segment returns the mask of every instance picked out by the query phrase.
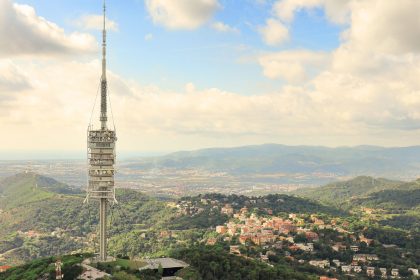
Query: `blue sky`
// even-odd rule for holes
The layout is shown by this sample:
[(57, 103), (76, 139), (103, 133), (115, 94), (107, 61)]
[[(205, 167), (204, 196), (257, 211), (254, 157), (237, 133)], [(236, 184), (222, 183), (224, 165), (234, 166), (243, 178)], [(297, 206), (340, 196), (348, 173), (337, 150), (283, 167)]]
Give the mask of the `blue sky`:
[[(322, 9), (303, 10), (297, 13), (294, 20), (290, 25), (290, 41), (281, 46), (266, 46), (258, 33), (258, 27), (264, 25), (265, 19), (272, 15), (270, 1), (262, 4), (252, 0), (242, 1), (219, 1), (222, 7), (217, 10), (213, 19), (194, 30), (170, 30), (154, 24), (146, 9), (144, 2), (131, 0), (121, 1), (108, 1), (108, 17), (119, 25), (118, 31), (109, 33), (109, 68), (127, 78), (136, 80), (143, 84), (156, 84), (168, 90), (181, 90), (186, 83), (193, 82), (197, 87), (208, 88), (216, 87), (246, 95), (255, 94), (265, 91), (275, 91), (282, 85), (282, 81), (268, 79), (261, 74), (260, 67), (255, 61), (246, 61), (248, 57), (264, 52), (289, 49), (305, 49), (330, 51), (339, 46), (339, 36), (343, 26), (328, 22)], [(61, 26), (69, 33), (80, 30), (73, 22), (85, 15), (101, 13), (101, 1), (42, 1), (28, 1), (22, 0), (18, 3), (28, 4), (34, 7), (39, 15)], [(212, 21), (220, 21), (238, 29), (238, 33), (221, 33), (209, 27)], [(154, 38), (147, 42), (144, 37), (150, 33)], [(101, 35), (99, 31), (93, 33), (99, 42)]]
[[(138, 151), (144, 153), (195, 149), (209, 147), (272, 143), (295, 145), (352, 146), (364, 144), (388, 146), (417, 145), (420, 133), (420, 27), (417, 23), (420, 1), (346, 0), (339, 1), (323, 0), (128, 0), (122, 1), (108, 0), (108, 72), (110, 91), (119, 138), (118, 146), (123, 152)], [(85, 131), (90, 118), (100, 75), (100, 16), (103, 3), (99, 0), (2, 0), (0, 4), (0, 129), (8, 132), (8, 137), (0, 139), (0, 145), (10, 151), (70, 151), (83, 152), (85, 145)], [(95, 111), (92, 119), (98, 119)], [(32, 135), (28, 142), (26, 135)]]

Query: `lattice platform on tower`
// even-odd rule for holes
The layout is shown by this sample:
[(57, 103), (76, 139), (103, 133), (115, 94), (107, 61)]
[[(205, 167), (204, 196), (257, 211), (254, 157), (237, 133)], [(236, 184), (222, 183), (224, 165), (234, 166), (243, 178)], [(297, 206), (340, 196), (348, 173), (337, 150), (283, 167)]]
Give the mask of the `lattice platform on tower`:
[(115, 190), (114, 177), (115, 171), (114, 167), (115, 161), (115, 143), (117, 139), (114, 131), (106, 129), (104, 130), (94, 130), (88, 129), (88, 162), (89, 166), (88, 175), (88, 194), (90, 199), (98, 199), (105, 198), (113, 201), (115, 197)]

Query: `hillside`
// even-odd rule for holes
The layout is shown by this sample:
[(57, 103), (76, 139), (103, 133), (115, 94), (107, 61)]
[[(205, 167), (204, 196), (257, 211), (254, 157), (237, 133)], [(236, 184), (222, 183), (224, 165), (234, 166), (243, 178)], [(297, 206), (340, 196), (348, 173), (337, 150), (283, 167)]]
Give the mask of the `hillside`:
[[(83, 204), (84, 196), (66, 185), (49, 178), (34, 173), (23, 173), (6, 178), (1, 182), (0, 215), (0, 264), (5, 257), (13, 263), (20, 263), (25, 260), (66, 252), (83, 251), (92, 251), (97, 244), (95, 234), (98, 222), (98, 203)], [(172, 216), (172, 211), (164, 203), (135, 191), (123, 190), (117, 190), (118, 199), (122, 202), (120, 207), (116, 205), (110, 208), (110, 230), (111, 236), (119, 234), (143, 227), (159, 226)]]
[[(307, 264), (310, 259), (336, 258), (349, 263), (354, 252), (333, 252), (331, 247), (340, 240), (349, 245), (360, 246), (360, 241), (349, 236), (365, 236), (374, 240), (373, 246), (361, 247), (363, 253), (374, 253), (380, 255), (381, 261), (378, 265), (386, 265), (399, 259), (400, 249), (407, 253), (407, 258), (398, 262), (398, 268), (406, 270), (407, 265), (416, 266), (416, 257), (419, 215), (418, 208), (418, 182), (404, 183), (382, 179), (377, 182), (366, 176), (346, 182), (352, 193), (363, 192), (361, 196), (351, 195), (347, 202), (349, 212), (305, 198), (280, 194), (256, 196), (212, 194), (184, 197), (177, 200), (159, 200), (132, 190), (118, 190), (117, 197), (120, 203), (110, 208), (109, 218), (109, 255), (119, 258), (150, 258), (162, 256), (171, 256), (186, 261), (192, 267), (180, 272), (180, 276), (195, 275), (196, 279), (214, 279), (215, 275), (226, 275), (227, 279), (242, 279), (246, 274), (251, 279), (317, 279), (326, 271)], [(42, 178), (43, 182), (52, 182), (36, 189), (45, 193), (43, 198), (20, 205), (12, 201), (14, 205), (0, 212), (0, 264), (20, 265), (28, 261), (34, 261), (0, 275), (0, 279), (31, 279), (33, 274), (51, 276), (53, 256), (62, 256), (67, 264), (66, 269), (79, 272), (80, 254), (97, 252), (98, 241), (96, 234), (97, 230), (98, 204), (83, 205), (83, 195), (61, 194), (63, 185), (50, 178)], [(301, 226), (316, 233), (320, 239), (314, 246), (315, 252), (291, 251), (290, 236), (297, 242), (308, 242), (306, 235), (293, 231), (277, 232), (280, 228), (273, 231), (274, 223), (287, 218), (286, 225)], [(2, 190), (11, 198), (16, 198), (38, 175), (23, 174), (3, 180)], [(254, 234), (278, 235), (277, 245), (270, 248), (254, 244), (250, 241), (240, 242), (240, 232), (245, 228), (262, 231)], [(101, 269), (113, 274), (115, 279), (127, 279), (132, 273), (141, 279), (159, 279), (152, 273), (145, 277), (134, 271), (103, 265)], [(237, 231), (238, 235), (218, 234), (215, 227), (228, 224), (243, 228)], [(327, 185), (328, 192), (342, 191), (342, 183)], [(239, 246), (242, 257), (229, 254), (232, 245)], [(378, 206), (369, 213), (362, 209), (375, 202)], [(401, 248), (384, 249), (381, 244), (395, 244)], [(269, 265), (261, 262), (262, 254), (267, 254)], [(213, 247), (204, 245), (214, 238), (217, 243)], [(231, 208), (228, 215), (223, 208)], [(287, 258), (288, 254), (293, 254), (293, 258)], [(329, 276), (338, 276), (332, 272)], [(305, 261), (299, 263), (298, 258)]]
[[(83, 195), (62, 194), (63, 185), (52, 179), (33, 174), (20, 174), (2, 180), (3, 205), (3, 212), (0, 212), (0, 263), (2, 256), (14, 261), (25, 260), (62, 253), (67, 253), (81, 251), (92, 251), (97, 244), (95, 233), (97, 229), (98, 219), (98, 208), (95, 202), (83, 205)], [(170, 243), (159, 245), (160, 232), (167, 229), (181, 231), (180, 235), (187, 240), (211, 227), (224, 223), (228, 217), (214, 210), (211, 205), (203, 205), (201, 213), (185, 215), (180, 213), (178, 209), (170, 205), (178, 201), (161, 201), (136, 191), (119, 189), (116, 194), (120, 204), (111, 207), (109, 217), (110, 241), (110, 250), (115, 253), (130, 254), (159, 254), (176, 244)], [(254, 207), (264, 208), (271, 207), (275, 213), (289, 212), (304, 213), (320, 212), (341, 215), (341, 212), (332, 207), (324, 206), (318, 203), (304, 199), (285, 195), (272, 195), (261, 198), (255, 198), (243, 196), (227, 196), (216, 194), (211, 194), (206, 196), (188, 197), (184, 201), (197, 201), (204, 197), (215, 200), (233, 202), (239, 207), (250, 205), (250, 201), (255, 201)], [(37, 238), (28, 237), (28, 232), (35, 232)], [(33, 189), (35, 182), (50, 182), (49, 184), (39, 183), (37, 188)]]
[(307, 189), (296, 192), (302, 196), (327, 203), (339, 205), (355, 197), (363, 197), (373, 192), (400, 187), (403, 183), (399, 181), (394, 181), (381, 178), (375, 178), (367, 176), (360, 176), (350, 180), (332, 183), (326, 185), (321, 187), (311, 189)]
[(397, 228), (414, 231), (418, 231), (420, 227), (420, 180), (409, 182), (405, 182), (393, 181), (381, 178), (377, 179), (371, 177), (363, 176), (351, 180), (333, 183), (314, 189), (309, 189), (298, 192), (299, 195), (316, 200), (327, 205), (335, 206), (344, 210), (356, 210), (366, 208), (374, 209), (377, 214), (376, 220), (379, 220), (381, 225), (388, 225)]
[[(22, 280), (45, 279), (55, 279), (55, 268), (54, 264), (58, 258), (52, 257), (47, 257), (49, 258), (38, 259), (27, 263), (21, 266), (12, 269), (5, 273), (0, 273), (0, 280)], [(82, 271), (80, 264), (88, 255), (82, 255), (72, 256), (70, 255), (61, 257), (62, 265), (63, 263), (62, 271), (66, 278), (64, 279), (75, 279)]]
[(21, 173), (8, 177), (0, 181), (0, 209), (7, 209), (51, 198), (60, 194), (79, 194), (80, 190), (74, 188), (50, 178), (33, 173), (27, 172)]
[(317, 188), (302, 190), (297, 192), (298, 195), (319, 201), (331, 205), (342, 206), (349, 206), (361, 205), (375, 207), (383, 205), (406, 208), (412, 208), (419, 204), (420, 181), (406, 182), (395, 181), (381, 178), (376, 178), (365, 176), (361, 176), (350, 180), (332, 183)]

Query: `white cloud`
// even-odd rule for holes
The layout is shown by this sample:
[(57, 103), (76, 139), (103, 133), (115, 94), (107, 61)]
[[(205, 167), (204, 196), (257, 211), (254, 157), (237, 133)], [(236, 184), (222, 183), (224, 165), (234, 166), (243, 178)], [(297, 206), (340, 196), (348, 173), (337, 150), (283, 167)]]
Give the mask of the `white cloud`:
[(275, 15), (279, 18), (284, 21), (289, 22), (293, 21), (295, 13), (303, 9), (311, 9), (323, 7), (327, 16), (329, 20), (335, 23), (343, 24), (348, 22), (350, 9), (350, 4), (352, 0), (290, 0), (280, 0), (275, 2), (273, 6), (273, 11)]
[(287, 28), (284, 24), (277, 20), (272, 18), (266, 20), (266, 25), (264, 26), (259, 27), (259, 31), (265, 43), (272, 46), (280, 45), (289, 39), (289, 32)]
[(88, 34), (75, 32), (70, 34), (66, 34), (63, 29), (51, 22), (37, 15), (35, 11), (32, 7), (25, 5), (14, 4), (9, 0), (2, 0), (0, 3), (0, 56), (11, 55), (46, 54), (54, 53), (58, 54), (79, 53), (90, 53), (96, 51), (97, 45), (95, 38)]
[(319, 6), (323, 3), (323, 0), (278, 0), (273, 6), (273, 10), (274, 12), (281, 20), (291, 22), (294, 18), (294, 16), (297, 11), (304, 8), (313, 8)]
[[(345, 139), (345, 135), (351, 134), (352, 144), (367, 141), (388, 145), (401, 145), (414, 144), (410, 137), (418, 137), (420, 129), (420, 79), (420, 27), (416, 11), (420, 8), (420, 2), (407, 0), (401, 2), (376, 0), (368, 1), (343, 1), (339, 4), (328, 0), (318, 1), (303, 1), (285, 0), (277, 2), (276, 7), (284, 7), (276, 15), (283, 20), (292, 21), (296, 10), (318, 7), (324, 8), (329, 20), (336, 23), (346, 23), (350, 26), (343, 32), (341, 45), (329, 54), (310, 51), (300, 51), (292, 50), (260, 55), (257, 60), (262, 67), (264, 75), (270, 78), (281, 78), (290, 83), (299, 84), (296, 99), (303, 99), (307, 101), (301, 109), (306, 111), (301, 113), (310, 117), (316, 122), (322, 122), (322, 127), (330, 126), (331, 130), (327, 135), (334, 135), (334, 139)], [(320, 139), (321, 128), (312, 137)], [(300, 124), (307, 129), (311, 124)], [(297, 104), (292, 97), (288, 102)], [(379, 139), (381, 137), (387, 138), (389, 142)], [(290, 106), (290, 103), (285, 103), (284, 106)]]
[(338, 1), (334, 0), (323, 0), (324, 4), (325, 13), (326, 13), (328, 19), (332, 22), (338, 24), (345, 24), (349, 22), (350, 16), (350, 7), (353, 0), (342, 0)]
[(307, 72), (313, 71), (312, 76), (322, 70), (328, 67), (329, 57), (326, 53), (320, 52), (315, 52), (304, 50), (294, 50), (292, 51), (284, 51), (273, 53), (264, 54), (258, 57), (259, 63), (263, 69), (263, 72), (266, 77), (273, 79), (281, 78), (292, 83), (300, 83), (305, 81), (311, 75)]
[(5, 95), (11, 92), (14, 93), (31, 87), (29, 80), (30, 80), (22, 69), (18, 67), (10, 60), (3, 60), (5, 61), (0, 60), (0, 101), (8, 97)]
[(229, 26), (229, 25), (219, 21), (217, 22), (215, 22), (211, 25), (213, 29), (214, 29), (220, 32), (231, 33), (237, 33), (241, 32), (237, 28)]
[[(273, 93), (261, 92), (248, 96), (215, 88), (200, 89), (190, 82), (179, 92), (168, 92), (156, 86), (146, 86), (124, 79), (109, 71), (109, 83), (113, 110), (119, 134), (119, 147), (126, 150), (147, 149), (175, 149), (197, 147), (208, 145), (245, 144), (249, 141), (278, 142), (293, 144), (316, 144), (342, 145), (359, 144), (374, 140), (376, 144), (409, 144), (410, 138), (400, 139), (402, 135), (416, 135), (420, 120), (420, 82), (417, 78), (420, 74), (420, 55), (402, 60), (398, 66), (379, 76), (366, 76), (355, 73), (340, 73), (328, 67), (311, 80), (307, 86), (286, 86)], [(100, 62), (96, 60), (89, 63), (72, 62), (30, 63), (21, 61), (13, 63), (16, 70), (25, 66), (25, 72), (17, 72), (26, 77), (31, 87), (18, 89), (11, 87), (0, 93), (9, 97), (7, 106), (1, 105), (0, 116), (0, 129), (9, 132), (9, 137), (0, 139), (0, 145), (19, 149), (81, 149), (85, 144), (85, 132), (98, 84), (100, 71)], [(279, 58), (293, 60), (306, 56), (308, 60), (316, 60), (317, 54), (301, 52), (278, 54)], [(31, 142), (26, 141), (23, 132), (31, 134)], [(93, 116), (96, 121), (99, 115), (96, 111)]]
[(420, 8), (420, 1), (411, 0), (389, 1), (372, 0), (370, 1), (353, 1), (351, 4), (351, 25), (344, 35), (344, 39), (350, 44), (352, 48), (363, 50), (370, 50), (381, 53), (399, 54), (403, 53), (420, 51), (420, 25), (418, 12)]
[[(91, 30), (102, 30), (103, 28), (103, 15), (85, 15), (80, 18), (74, 21), (74, 24), (79, 27), (84, 29)], [(107, 18), (106, 19), (106, 29), (112, 31), (118, 31), (118, 24), (114, 21)]]
[[(413, 24), (418, 3), (414, 1), (402, 2), (409, 7), (396, 7), (394, 2), (372, 1), (350, 3), (351, 15), (347, 20), (349, 25), (340, 47), (330, 53), (316, 52), (309, 50), (293, 50), (261, 54), (257, 59), (267, 77), (280, 78), (290, 83), (273, 92), (257, 92), (250, 96), (215, 88), (204, 89), (198, 84), (189, 83), (178, 92), (170, 92), (154, 85), (141, 85), (109, 72), (110, 93), (119, 134), (118, 146), (122, 149), (139, 150), (183, 149), (219, 145), (236, 145), (254, 142), (281, 142), (287, 144), (353, 145), (358, 144), (405, 145), (416, 144), (420, 135), (420, 55), (416, 41), (418, 28)], [(0, 61), (0, 131), (8, 131), (8, 137), (0, 138), (0, 145), (12, 149), (83, 149), (86, 143), (85, 132), (98, 84), (100, 72), (100, 62), (95, 60), (88, 63), (65, 61), (49, 61), (20, 58)], [(377, 18), (384, 13), (390, 22)], [(376, 25), (368, 24), (371, 18), (376, 20)], [(398, 30), (405, 30), (405, 34), (399, 34)], [(93, 119), (99, 119), (96, 111)], [(26, 140), (29, 133), (32, 141)]]
[(145, 0), (146, 8), (154, 23), (161, 25), (169, 29), (185, 29), (190, 30), (198, 28), (209, 20), (217, 9), (220, 7), (218, 0), (173, 0), (169, 1), (165, 0)]

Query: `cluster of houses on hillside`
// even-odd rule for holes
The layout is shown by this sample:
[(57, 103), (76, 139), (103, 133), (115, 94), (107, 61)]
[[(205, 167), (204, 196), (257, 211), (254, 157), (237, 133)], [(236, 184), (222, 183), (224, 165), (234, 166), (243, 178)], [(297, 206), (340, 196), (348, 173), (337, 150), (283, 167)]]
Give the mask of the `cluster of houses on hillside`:
[[(183, 200), (178, 202), (176, 206), (180, 214), (194, 216), (203, 212), (206, 208), (210, 207), (211, 211), (217, 211), (230, 217), (229, 221), (222, 225), (216, 226), (215, 231), (218, 237), (211, 237), (206, 240), (206, 244), (214, 245), (221, 240), (231, 243), (230, 250), (232, 254), (243, 256), (240, 249), (249, 246), (261, 246), (267, 252), (258, 256), (262, 261), (269, 262), (270, 255), (276, 254), (275, 249), (282, 249), (285, 253), (286, 257), (299, 263), (304, 263), (331, 271), (352, 275), (364, 274), (368, 276), (378, 276), (394, 278), (400, 278), (398, 267), (389, 268), (379, 267), (380, 258), (375, 254), (362, 254), (362, 247), (369, 247), (375, 241), (366, 237), (362, 233), (358, 234), (349, 231), (349, 222), (332, 220), (326, 221), (314, 214), (309, 219), (303, 215), (290, 213), (287, 218), (273, 216), (273, 210), (269, 208), (259, 208), (259, 212), (263, 211), (264, 215), (257, 215), (254, 210), (257, 203), (268, 202), (257, 199), (250, 199), (244, 203), (245, 207), (239, 208), (237, 202), (228, 203), (227, 199), (214, 199), (203, 198), (198, 201)], [(319, 230), (328, 229), (336, 232), (340, 240), (336, 240), (327, 244), (334, 251), (340, 253), (350, 253), (354, 256), (350, 262), (341, 262), (336, 259), (316, 259), (316, 244), (320, 244)], [(415, 276), (419, 275), (418, 268), (410, 268), (408, 272)], [(309, 254), (310, 258), (300, 258), (302, 252)], [(304, 236), (304, 242), (300, 237)]]
[[(370, 277), (377, 275), (384, 277), (399, 278), (400, 274), (398, 268), (390, 268), (390, 269), (372, 266), (379, 261), (379, 257), (375, 254), (364, 254), (358, 253), (363, 242), (367, 246), (372, 244), (373, 240), (366, 237), (362, 234), (357, 235), (345, 229), (346, 224), (337, 225), (335, 221), (326, 222), (314, 215), (310, 215), (310, 223), (301, 216), (297, 214), (291, 213), (288, 218), (275, 217), (270, 209), (263, 209), (267, 215), (259, 216), (252, 212), (246, 206), (236, 211), (229, 203), (220, 208), (221, 213), (225, 214), (232, 217), (227, 223), (217, 226), (215, 230), (219, 238), (210, 238), (206, 241), (208, 245), (214, 245), (221, 237), (225, 241), (230, 241), (237, 240), (238, 243), (230, 245), (230, 253), (242, 256), (240, 248), (244, 246), (261, 246), (269, 251), (259, 256), (262, 261), (268, 262), (270, 255), (276, 254), (272, 249), (282, 249), (286, 252), (286, 257), (291, 259), (300, 263), (305, 263), (330, 271), (352, 275), (364, 273)], [(341, 239), (351, 240), (351, 243), (339, 242), (335, 242), (329, 245), (331, 249), (337, 252), (348, 252), (354, 254), (351, 263), (343, 263), (336, 259), (315, 259), (306, 260), (298, 258), (295, 253), (300, 252), (307, 252), (312, 256), (315, 250), (315, 244), (320, 240), (318, 229), (330, 229), (336, 231)], [(409, 272), (415, 276), (419, 275), (418, 269), (410, 267)], [(295, 241), (299, 236), (303, 236), (305, 241)]]

